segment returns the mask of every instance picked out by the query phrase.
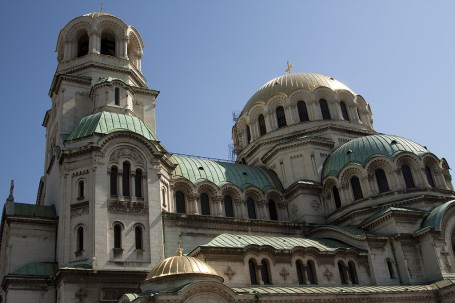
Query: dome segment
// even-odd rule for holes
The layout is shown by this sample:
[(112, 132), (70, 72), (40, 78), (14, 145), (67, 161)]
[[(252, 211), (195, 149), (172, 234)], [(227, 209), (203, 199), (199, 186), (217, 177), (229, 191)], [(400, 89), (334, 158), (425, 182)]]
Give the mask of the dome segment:
[(316, 73), (290, 73), (271, 80), (264, 85), (249, 99), (242, 112), (245, 113), (251, 109), (257, 101), (266, 101), (274, 95), (279, 94), (285, 94), (287, 96), (296, 90), (303, 89), (311, 92), (320, 87), (327, 87), (334, 91), (342, 90), (346, 90), (355, 95), (354, 92), (342, 83), (331, 77)]
[(322, 179), (330, 175), (333, 176), (337, 176), (344, 167), (349, 164), (357, 164), (364, 166), (368, 160), (375, 156), (384, 156), (392, 159), (402, 152), (409, 152), (421, 157), (429, 152), (426, 148), (414, 142), (401, 137), (388, 135), (372, 135), (354, 139), (344, 144), (331, 153), (324, 164), (322, 175)]

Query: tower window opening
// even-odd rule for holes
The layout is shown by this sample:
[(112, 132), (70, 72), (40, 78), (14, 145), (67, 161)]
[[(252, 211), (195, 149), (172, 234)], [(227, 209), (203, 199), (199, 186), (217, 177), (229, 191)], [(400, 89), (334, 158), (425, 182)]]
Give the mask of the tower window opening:
[(135, 175), (135, 196), (139, 198), (142, 198), (142, 177), (143, 179), (142, 171), (139, 169), (137, 169)]
[(110, 176), (110, 192), (111, 196), (117, 196), (118, 194), (118, 185), (117, 187), (118, 181), (118, 168), (115, 166), (114, 165), (111, 169)]
[(403, 165), (401, 168), (402, 173), (405, 183), (407, 189), (415, 188), (416, 187), (410, 167), (407, 165)]
[(84, 180), (83, 182), (82, 180), (78, 182), (78, 199), (83, 199), (84, 197)]
[(265, 285), (270, 285), (271, 283), (269, 267), (268, 263), (266, 260), (262, 260), (261, 263), (261, 276), (262, 280)]
[(307, 271), (308, 279), (310, 284), (317, 284), (317, 279), (315, 265), (313, 261), (309, 260), (308, 262), (307, 260)]
[(395, 279), (396, 277), (394, 271), (393, 265), (391, 260), (389, 258), (387, 261), (387, 265), (389, 273), (389, 275), (391, 279)]
[(266, 132), (266, 127), (264, 115), (260, 114), (262, 115), (259, 115), (258, 120), (259, 129), (260, 133), (261, 136), (266, 134), (267, 130)]
[(135, 248), (138, 249), (143, 249), (143, 235), (142, 228), (140, 226), (136, 226), (135, 229)]
[(378, 169), (375, 171), (375, 175), (379, 191), (381, 193), (390, 191), (386, 175), (383, 169)]
[(255, 202), (252, 198), (248, 198), (247, 201), (247, 206), (248, 218), (253, 219), (257, 219), (255, 204)]
[(338, 267), (340, 278), (341, 284), (348, 284), (348, 280), (346, 272), (345, 264), (341, 261), (338, 262)]
[(256, 266), (255, 262), (251, 259), (248, 262), (250, 276), (250, 280), (252, 285), (257, 285), (259, 284), (257, 279)]
[(276, 115), (278, 128), (281, 128), (287, 126), (287, 125), (284, 108), (282, 106), (278, 106), (276, 109)]
[(340, 104), (340, 106), (342, 114), (343, 119), (347, 121), (350, 121), (350, 118), (348, 112), (347, 107), (345, 103), (346, 102), (341, 101)]
[(359, 284), (356, 270), (355, 265), (353, 261), (349, 261), (348, 264), (348, 270), (349, 278), (352, 284)]
[(435, 186), (435, 184), (431, 170), (429, 166), (425, 166), (425, 171), (428, 182), (430, 186), (434, 188)]
[(320, 99), (319, 101), (321, 113), (322, 115), (322, 119), (325, 120), (330, 120), (331, 118), (331, 117), (327, 101), (324, 99)]
[(278, 219), (276, 205), (274, 201), (273, 200), (269, 200), (268, 205), (270, 220), (272, 220), (277, 221)]
[(117, 87), (116, 86), (114, 93), (115, 91), (115, 105), (118, 106), (120, 105), (120, 89)]
[(114, 248), (116, 249), (120, 249), (122, 248), (121, 237), (122, 228), (120, 224), (115, 224), (114, 227)]
[(247, 124), (246, 128), (247, 138), (247, 144), (251, 142), (251, 135), (250, 128)]
[(225, 216), (228, 217), (234, 217), (234, 211), (233, 207), (232, 198), (229, 196), (225, 196), (224, 198)]
[(79, 226), (77, 230), (77, 252), (81, 252), (84, 251), (84, 230), (82, 226)]
[(107, 33), (103, 33), (101, 37), (101, 54), (106, 55), (115, 56), (115, 37)]
[(131, 167), (129, 163), (125, 161), (123, 164), (122, 184), (123, 188), (123, 196), (125, 197), (129, 197), (130, 195), (130, 179)]
[(78, 58), (84, 56), (88, 54), (89, 46), (89, 38), (87, 34), (85, 33), (78, 39), (78, 43), (77, 56)]
[(354, 198), (354, 200), (356, 200), (363, 199), (363, 195), (359, 178), (355, 176), (354, 175), (351, 179), (351, 185)]
[(306, 284), (306, 280), (305, 276), (304, 267), (301, 261), (299, 260), (297, 261), (296, 262), (296, 268), (297, 272), (298, 282), (300, 285), (305, 284)]
[(201, 210), (201, 214), (204, 215), (209, 215), (211, 214), (210, 209), (210, 204), (209, 197), (206, 193), (202, 193), (200, 196)]
[(184, 213), (186, 212), (185, 201), (185, 194), (181, 191), (177, 191), (176, 194), (176, 212), (179, 213)]
[(336, 208), (337, 209), (341, 207), (341, 201), (338, 189), (336, 186), (333, 186), (332, 189), (332, 193), (333, 195)]
[(309, 117), (307, 107), (305, 102), (303, 101), (298, 101), (297, 104), (297, 106), (299, 117), (300, 122), (304, 122), (309, 121)]

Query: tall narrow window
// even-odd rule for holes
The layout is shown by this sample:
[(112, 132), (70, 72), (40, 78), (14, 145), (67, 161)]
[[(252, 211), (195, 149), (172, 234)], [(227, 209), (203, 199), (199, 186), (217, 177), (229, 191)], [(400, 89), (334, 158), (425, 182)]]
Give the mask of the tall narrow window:
[(266, 128), (265, 119), (263, 115), (261, 115), (263, 114), (259, 115), (258, 120), (259, 129), (260, 133), (261, 136), (266, 134)]
[(352, 284), (359, 284), (357, 274), (354, 262), (353, 261), (349, 261), (348, 264), (348, 269), (349, 279), (350, 279)]
[(281, 128), (286, 126), (287, 125), (286, 120), (284, 108), (282, 106), (278, 106), (276, 109), (276, 115), (278, 128)]
[(202, 193), (200, 196), (201, 210), (201, 214), (204, 215), (210, 215), (210, 203), (208, 195), (206, 193)]
[(435, 184), (431, 170), (429, 167), (430, 166), (425, 166), (425, 171), (428, 182), (431, 187), (435, 187)]
[(341, 101), (340, 104), (341, 111), (343, 119), (347, 121), (350, 121), (350, 118), (348, 112), (347, 107), (345, 103), (346, 102)]
[(135, 229), (135, 248), (138, 249), (143, 249), (143, 235), (142, 228), (140, 226), (136, 226)]
[(183, 192), (179, 191), (177, 191), (176, 194), (176, 212), (179, 213), (184, 213), (186, 212), (185, 201), (185, 196)]
[(77, 57), (81, 57), (86, 55), (88, 54), (89, 46), (89, 38), (87, 34), (85, 32), (78, 40), (78, 48)]
[(111, 196), (117, 196), (118, 194), (117, 183), (118, 185), (118, 169), (116, 166), (112, 166), (111, 168), (110, 177), (110, 192)]
[(312, 284), (317, 284), (317, 280), (316, 273), (315, 265), (313, 261), (309, 260), (308, 262), (307, 260), (307, 269), (308, 279), (311, 285)]
[(358, 200), (363, 198), (363, 195), (361, 187), (359, 178), (355, 176), (354, 175), (351, 179), (351, 185), (354, 198), (354, 200)]
[(407, 165), (403, 165), (401, 168), (403, 177), (406, 185), (407, 190), (408, 189), (414, 188), (416, 187), (414, 181), (412, 173), (410, 167)]
[(297, 107), (299, 116), (300, 123), (301, 122), (309, 121), (309, 117), (306, 104), (304, 101), (298, 101), (297, 103)]
[(381, 169), (377, 169), (375, 172), (375, 175), (379, 191), (381, 193), (390, 191), (388, 183), (385, 172)]
[(120, 90), (117, 86), (114, 91), (115, 93), (115, 105), (119, 106), (120, 104)]
[(256, 213), (255, 202), (252, 198), (248, 198), (247, 201), (247, 205), (248, 217), (251, 219), (255, 219), (257, 218)]
[(269, 200), (268, 205), (270, 220), (274, 220), (277, 221), (278, 219), (276, 205), (274, 201), (273, 200)]
[(78, 182), (78, 197), (79, 199), (83, 199), (84, 197), (84, 180), (83, 182), (82, 180)]
[(82, 252), (84, 249), (84, 230), (82, 226), (79, 226), (77, 230), (77, 252)]
[(143, 176), (142, 175), (142, 171), (139, 169), (136, 170), (135, 179), (135, 196), (139, 198), (143, 197), (142, 196), (142, 180)]
[(248, 262), (250, 276), (250, 280), (252, 285), (257, 285), (259, 284), (257, 279), (256, 266), (255, 262), (251, 259)]
[(395, 279), (396, 277), (394, 271), (393, 265), (390, 259), (387, 260), (387, 265), (389, 273), (389, 275), (391, 279)]
[(123, 188), (123, 196), (128, 197), (130, 196), (130, 170), (131, 168), (129, 163), (125, 161), (123, 164), (122, 184)]
[(341, 206), (341, 201), (340, 197), (339, 192), (336, 186), (333, 186), (332, 189), (332, 193), (334, 198), (336, 209), (340, 208)]
[(250, 143), (251, 141), (251, 135), (250, 128), (247, 124), (246, 128), (247, 136), (247, 143)]
[(231, 197), (229, 196), (225, 196), (224, 198), (225, 216), (228, 217), (234, 217), (233, 202)]
[(330, 120), (331, 118), (331, 117), (327, 101), (325, 99), (321, 99), (319, 100), (320, 108), (323, 120)]
[(338, 267), (341, 283), (342, 284), (348, 284), (348, 279), (347, 277), (344, 263), (341, 261), (338, 262)]
[(265, 285), (269, 285), (271, 284), (269, 268), (267, 261), (263, 260), (261, 262), (261, 276), (262, 280)]
[(301, 284), (306, 284), (305, 278), (304, 267), (301, 261), (299, 259), (296, 263), (296, 268), (297, 272), (298, 282), (301, 286)]
[(122, 247), (121, 239), (121, 235), (122, 229), (120, 224), (115, 224), (114, 227), (114, 248), (116, 248), (118, 249)]
[(112, 35), (105, 33), (103, 33), (101, 37), (101, 54), (113, 56), (115, 56), (115, 39)]

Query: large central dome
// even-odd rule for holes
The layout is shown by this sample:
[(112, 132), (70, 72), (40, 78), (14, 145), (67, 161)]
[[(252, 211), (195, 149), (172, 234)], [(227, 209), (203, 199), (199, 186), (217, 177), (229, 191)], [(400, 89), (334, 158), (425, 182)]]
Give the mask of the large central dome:
[(355, 95), (353, 91), (345, 85), (332, 77), (316, 73), (291, 73), (272, 79), (260, 88), (249, 100), (243, 110), (243, 112), (248, 112), (251, 107), (258, 101), (262, 101), (266, 102), (269, 98), (276, 94), (284, 94), (287, 96), (293, 92), (294, 90), (303, 89), (307, 90), (311, 92), (320, 87), (327, 87), (334, 91), (342, 90), (346, 90)]

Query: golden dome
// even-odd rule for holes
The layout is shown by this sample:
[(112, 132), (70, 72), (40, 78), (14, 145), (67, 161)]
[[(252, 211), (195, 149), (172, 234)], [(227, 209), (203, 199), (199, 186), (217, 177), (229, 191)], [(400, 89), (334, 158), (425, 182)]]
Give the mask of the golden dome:
[(199, 274), (215, 276), (220, 278), (216, 272), (212, 267), (201, 260), (193, 257), (185, 256), (174, 256), (165, 259), (160, 262), (153, 267), (147, 276), (145, 281), (149, 281), (171, 276), (180, 275), (184, 275)]

